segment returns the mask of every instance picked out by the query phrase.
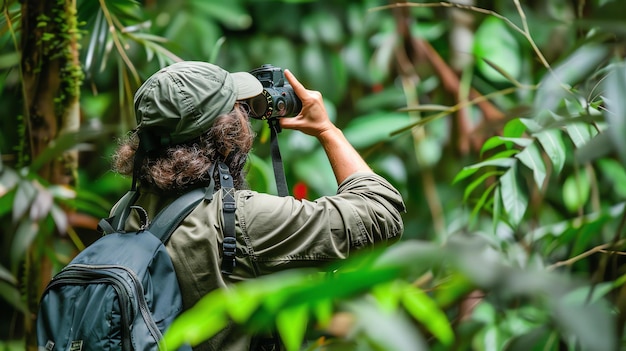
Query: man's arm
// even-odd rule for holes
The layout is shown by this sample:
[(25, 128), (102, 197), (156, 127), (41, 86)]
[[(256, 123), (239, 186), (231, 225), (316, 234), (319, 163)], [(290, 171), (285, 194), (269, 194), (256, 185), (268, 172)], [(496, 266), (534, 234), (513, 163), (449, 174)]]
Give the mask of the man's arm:
[(299, 115), (292, 118), (281, 118), (280, 123), (282, 128), (298, 130), (306, 134), (316, 137), (324, 148), (338, 183), (340, 184), (351, 175), (358, 172), (373, 172), (367, 164), (345, 137), (341, 130), (334, 125), (330, 120), (324, 105), (321, 93), (306, 89), (295, 77), (289, 70), (285, 70), (285, 76), (302, 102), (302, 109)]

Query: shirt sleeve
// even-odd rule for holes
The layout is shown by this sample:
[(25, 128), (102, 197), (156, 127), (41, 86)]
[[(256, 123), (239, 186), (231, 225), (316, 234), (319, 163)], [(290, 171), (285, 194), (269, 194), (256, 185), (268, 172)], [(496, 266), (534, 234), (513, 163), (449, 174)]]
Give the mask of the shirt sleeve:
[(396, 242), (401, 236), (404, 228), (400, 213), (406, 210), (402, 198), (398, 191), (383, 178), (373, 173), (358, 173), (351, 176), (340, 185), (336, 195), (323, 197), (314, 201), (298, 200), (290, 196), (281, 197), (249, 191), (239, 193), (237, 211), (239, 226), (251, 259), (257, 263), (260, 275), (284, 269), (305, 266), (310, 266), (348, 257), (352, 251), (370, 247), (376, 244)]

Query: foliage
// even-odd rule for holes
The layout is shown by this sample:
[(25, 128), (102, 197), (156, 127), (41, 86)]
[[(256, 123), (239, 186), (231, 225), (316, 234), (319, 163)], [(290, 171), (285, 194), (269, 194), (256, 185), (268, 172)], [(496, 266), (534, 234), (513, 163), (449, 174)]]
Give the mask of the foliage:
[[(48, 152), (30, 161), (22, 156), (23, 133), (13, 133), (22, 115), (19, 68), (20, 3), (5, 1), (0, 26), (1, 107), (6, 113), (0, 124), (0, 220), (3, 234), (0, 267), (0, 295), (19, 316), (24, 310), (20, 276), (28, 246), (44, 252), (60, 266), (92, 238), (90, 231), (76, 223), (74, 213), (100, 218), (129, 185), (108, 172), (106, 159), (115, 145), (111, 141), (133, 128), (132, 94), (142, 80), (159, 67), (180, 59), (212, 61), (230, 70), (248, 70), (266, 63), (289, 68), (310, 88), (323, 92), (332, 118), (373, 167), (401, 190), (407, 205), (404, 241), (392, 247), (362, 254), (328, 268), (328, 274), (309, 270), (288, 272), (240, 284), (230, 291), (216, 291), (179, 319), (167, 336), (168, 346), (207, 338), (230, 318), (253, 330), (275, 326), (290, 349), (432, 350), (575, 349), (613, 350), (624, 344), (624, 272), (622, 262), (626, 188), (625, 102), (626, 83), (624, 2), (620, 0), (528, 1), (437, 2), (394, 3), (372, 0), (350, 1), (182, 1), (78, 0), (77, 22), (83, 34), (81, 58), (86, 80), (80, 92), (84, 131), (56, 140)], [(336, 185), (322, 149), (308, 137), (284, 130), (279, 137), (289, 185), (303, 186), (309, 198), (335, 193)], [(71, 147), (81, 150), (80, 182), (74, 190), (47, 183), (36, 175), (37, 167)], [(275, 192), (268, 147), (269, 128), (253, 120), (258, 137), (248, 177), (252, 189)]]

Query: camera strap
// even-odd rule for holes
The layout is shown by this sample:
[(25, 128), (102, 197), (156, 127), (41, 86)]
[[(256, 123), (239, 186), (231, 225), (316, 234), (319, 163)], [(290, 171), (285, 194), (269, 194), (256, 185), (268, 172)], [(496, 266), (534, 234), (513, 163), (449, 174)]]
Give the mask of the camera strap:
[(288, 196), (289, 194), (281, 156), (279, 146), (277, 135), (282, 130), (280, 126), (278, 118), (273, 118), (266, 119), (270, 128), (271, 132), (270, 145), (270, 149), (273, 169), (275, 177), (277, 190), (279, 197)]

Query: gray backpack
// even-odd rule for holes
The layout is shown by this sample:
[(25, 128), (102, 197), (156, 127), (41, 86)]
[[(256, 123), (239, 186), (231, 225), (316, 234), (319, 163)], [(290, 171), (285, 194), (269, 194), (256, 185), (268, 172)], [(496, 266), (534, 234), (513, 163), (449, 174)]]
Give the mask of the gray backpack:
[[(151, 223), (147, 223), (147, 215), (141, 207), (130, 206), (136, 198), (136, 192), (129, 191), (118, 206), (119, 211), (112, 217), (101, 221), (99, 226), (106, 234), (81, 252), (60, 272), (56, 274), (45, 290), (41, 298), (37, 321), (37, 337), (39, 350), (157, 350), (164, 333), (173, 320), (182, 310), (182, 298), (172, 262), (164, 245), (180, 222), (192, 211), (205, 195), (205, 189), (196, 189), (183, 195), (161, 211)], [(135, 232), (123, 232), (122, 227), (132, 207), (137, 210), (144, 224), (143, 228)], [(188, 346), (180, 350), (191, 350)]]

